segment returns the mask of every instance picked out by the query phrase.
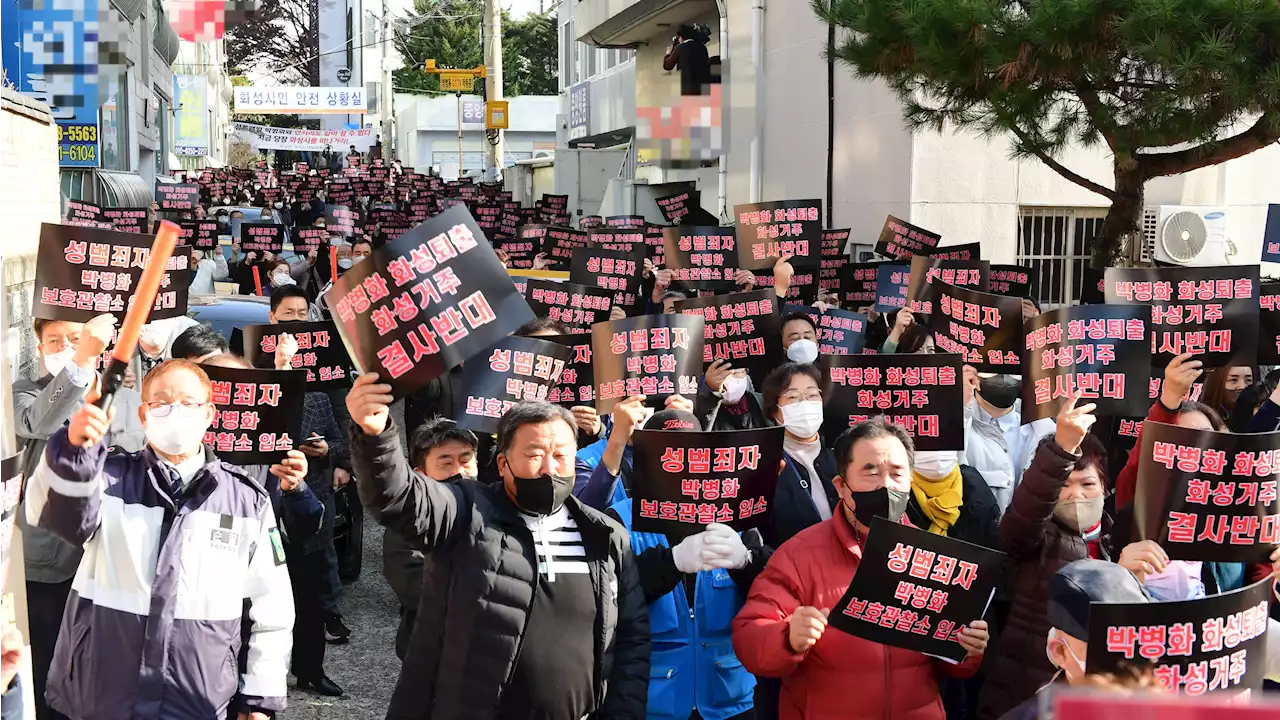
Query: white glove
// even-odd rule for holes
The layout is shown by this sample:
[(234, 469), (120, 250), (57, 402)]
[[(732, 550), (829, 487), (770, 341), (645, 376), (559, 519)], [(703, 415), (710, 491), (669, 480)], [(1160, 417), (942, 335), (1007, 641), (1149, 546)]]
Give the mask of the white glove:
[(739, 534), (729, 526), (718, 523), (714, 523), (707, 526), (703, 534), (705, 536), (703, 556), (710, 568), (715, 568), (735, 570), (745, 567), (749, 559), (749, 553)]
[(675, 566), (682, 573), (689, 574), (698, 572), (705, 569), (710, 569), (705, 563), (703, 557), (706, 547), (707, 531), (686, 537), (686, 538), (672, 548), (672, 555)]

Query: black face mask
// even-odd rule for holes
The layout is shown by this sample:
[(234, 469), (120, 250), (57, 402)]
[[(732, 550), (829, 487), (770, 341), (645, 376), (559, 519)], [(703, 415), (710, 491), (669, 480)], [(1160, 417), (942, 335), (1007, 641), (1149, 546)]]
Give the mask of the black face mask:
[(1003, 374), (999, 374), (988, 378), (980, 378), (980, 384), (978, 392), (982, 399), (994, 407), (1001, 409), (1011, 408), (1020, 397), (1022, 382), (1018, 376)]
[(564, 477), (545, 474), (535, 478), (522, 478), (513, 474), (514, 501), (518, 507), (526, 512), (539, 515), (549, 515), (559, 510), (572, 492), (575, 482), (575, 476)]
[(885, 487), (872, 491), (850, 492), (851, 498), (855, 504), (853, 512), (856, 519), (863, 525), (870, 527), (873, 517), (881, 517), (896, 523), (904, 515), (909, 499), (909, 494)]

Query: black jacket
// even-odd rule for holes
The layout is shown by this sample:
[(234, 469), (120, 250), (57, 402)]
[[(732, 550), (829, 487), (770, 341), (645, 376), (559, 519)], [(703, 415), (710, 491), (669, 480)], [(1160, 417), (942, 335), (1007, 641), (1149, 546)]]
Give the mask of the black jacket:
[[(969, 465), (961, 465), (962, 491), (962, 501), (959, 517), (947, 533), (949, 537), (996, 550), (1001, 550), (1000, 531), (1000, 509), (993, 494), (980, 473)], [(908, 519), (917, 528), (929, 529), (931, 522), (924, 513), (914, 493), (912, 493), (907, 508)]]
[[(779, 475), (774, 496), (771, 524), (760, 529), (766, 544), (775, 549), (801, 531), (822, 521), (817, 509), (814, 505), (809, 486), (810, 479), (802, 464), (792, 458), (784, 451), (783, 457), (786, 464)], [(815, 460), (815, 469), (823, 486), (824, 492), (833, 511), (839, 506), (840, 502), (831, 480), (837, 475), (835, 457), (831, 450), (824, 447)]]
[[(353, 429), (351, 448), (362, 504), (378, 521), (425, 553), (423, 584), (413, 635), (387, 715), (388, 719), (425, 720), (481, 719), (494, 717), (505, 685), (513, 672), (536, 585), (537, 563), (533, 537), (501, 485), (432, 482), (410, 470), (392, 422), (382, 434), (373, 437)], [(650, 661), (650, 637), (647, 611), (626, 529), (571, 497), (566, 505), (579, 528), (596, 591), (597, 615), (595, 638), (596, 720), (635, 719), (645, 717)]]
[(754, 391), (743, 394), (746, 404), (746, 412), (738, 414), (729, 411), (720, 404), (720, 396), (710, 391), (703, 385), (700, 391), (695, 397), (695, 413), (706, 430), (712, 431), (758, 429), (773, 426), (771, 422), (764, 417), (762, 396)]

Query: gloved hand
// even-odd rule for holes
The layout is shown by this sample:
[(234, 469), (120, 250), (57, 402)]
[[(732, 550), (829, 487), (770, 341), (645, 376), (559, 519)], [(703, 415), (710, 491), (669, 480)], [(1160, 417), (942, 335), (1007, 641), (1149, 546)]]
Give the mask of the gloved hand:
[(710, 568), (706, 566), (703, 557), (706, 550), (707, 531), (686, 537), (672, 548), (672, 555), (675, 566), (681, 573), (692, 574)]
[(703, 557), (711, 568), (716, 568), (736, 570), (745, 567), (749, 559), (748, 551), (743, 541), (737, 532), (727, 525), (714, 523), (707, 526), (703, 534), (705, 536)]

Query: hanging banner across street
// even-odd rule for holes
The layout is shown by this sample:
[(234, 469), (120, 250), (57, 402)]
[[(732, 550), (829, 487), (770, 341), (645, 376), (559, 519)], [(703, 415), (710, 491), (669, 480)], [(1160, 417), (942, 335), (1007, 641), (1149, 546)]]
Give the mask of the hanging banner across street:
[(232, 136), (251, 145), (255, 151), (272, 150), (311, 151), (323, 151), (326, 146), (338, 149), (344, 149), (354, 145), (358, 151), (367, 152), (376, 140), (376, 134), (374, 128), (314, 130), (301, 128), (280, 128), (241, 122), (234, 122)]
[(239, 114), (353, 114), (361, 115), (367, 112), (367, 95), (363, 88), (332, 87), (281, 86), (259, 87), (240, 86), (235, 88), (234, 99), (234, 113)]

